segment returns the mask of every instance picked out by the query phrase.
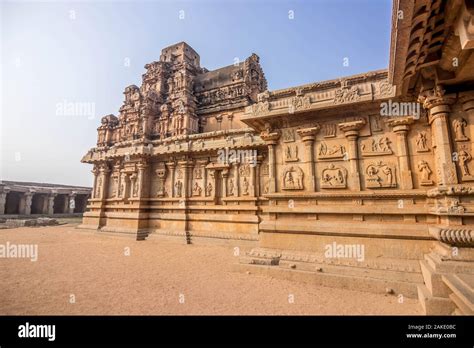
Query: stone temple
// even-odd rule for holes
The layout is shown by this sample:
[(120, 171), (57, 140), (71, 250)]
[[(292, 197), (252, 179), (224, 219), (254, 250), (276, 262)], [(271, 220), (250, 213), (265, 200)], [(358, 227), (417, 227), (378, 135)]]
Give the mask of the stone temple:
[(137, 239), (172, 238), (190, 243), (200, 240), (225, 242), (231, 245), (245, 246), (249, 251), (241, 254), (238, 268), (330, 286), (348, 287), (418, 298), (427, 314), (472, 314), (474, 309), (474, 164), (472, 160), (474, 131), (474, 9), (469, 1), (439, 0), (394, 0), (389, 69), (270, 91), (257, 55), (253, 54), (241, 63), (210, 71), (201, 66), (198, 53), (184, 41), (163, 49), (159, 60), (146, 64), (141, 86), (130, 85), (124, 89), (124, 102), (117, 114), (104, 116), (99, 127), (97, 144), (81, 160), (93, 165), (94, 187), (81, 227), (131, 236)]

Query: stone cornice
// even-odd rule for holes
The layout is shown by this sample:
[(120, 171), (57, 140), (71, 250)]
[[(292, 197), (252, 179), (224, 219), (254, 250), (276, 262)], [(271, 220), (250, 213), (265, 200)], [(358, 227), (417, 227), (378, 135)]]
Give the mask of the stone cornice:
[(256, 119), (310, 111), (314, 110), (327, 109), (350, 104), (369, 102), (391, 98), (395, 96), (395, 88), (387, 82), (387, 71), (383, 70), (319, 83), (315, 83), (271, 92), (269, 91), (259, 94), (258, 102), (245, 108), (245, 115), (240, 119), (244, 122)]
[(180, 153), (213, 151), (225, 148), (242, 148), (264, 146), (264, 141), (250, 129), (242, 129), (244, 130), (224, 131), (214, 132), (175, 137), (159, 141), (139, 141), (122, 143), (111, 147), (95, 148), (91, 149), (81, 160), (84, 163), (96, 163), (116, 159), (120, 159), (127, 156), (132, 156), (145, 158), (153, 156), (176, 153)]

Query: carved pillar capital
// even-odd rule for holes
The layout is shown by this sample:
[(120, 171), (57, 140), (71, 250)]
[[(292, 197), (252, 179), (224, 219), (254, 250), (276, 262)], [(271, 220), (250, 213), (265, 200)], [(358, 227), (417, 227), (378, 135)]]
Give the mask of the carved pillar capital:
[(316, 140), (315, 139), (316, 134), (319, 132), (320, 128), (320, 126), (318, 125), (313, 126), (315, 127), (306, 128), (297, 130), (298, 135), (301, 137), (303, 142), (312, 141)]
[(474, 90), (472, 91), (468, 91), (459, 93), (459, 100), (461, 101), (463, 109), (463, 111), (468, 112), (474, 112)]
[(411, 115), (407, 117), (399, 117), (393, 118), (387, 121), (387, 124), (392, 128), (395, 133), (405, 133), (409, 131), (409, 126), (414, 123), (414, 119)]
[(427, 110), (429, 110), (429, 121), (430, 125), (437, 117), (446, 118), (451, 110), (450, 107), (455, 101), (455, 97), (450, 95), (445, 95), (445, 91), (442, 86), (438, 86), (433, 89), (424, 91), (419, 94), (418, 98), (418, 102), (422, 103), (423, 107)]
[(342, 132), (343, 131), (346, 137), (349, 138), (358, 137), (360, 129), (362, 129), (366, 122), (363, 118), (359, 120), (347, 122), (337, 124)]
[(281, 135), (279, 131), (277, 131), (269, 132), (265, 131), (260, 134), (261, 139), (265, 141), (267, 145), (276, 145)]

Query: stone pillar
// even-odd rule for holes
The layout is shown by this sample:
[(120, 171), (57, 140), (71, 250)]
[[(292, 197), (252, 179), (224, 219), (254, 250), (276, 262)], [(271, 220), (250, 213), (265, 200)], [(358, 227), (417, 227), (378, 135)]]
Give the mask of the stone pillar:
[(409, 159), (409, 155), (407, 138), (407, 134), (409, 130), (409, 125), (415, 122), (414, 121), (413, 117), (398, 117), (388, 121), (388, 124), (392, 127), (394, 132), (397, 136), (397, 152), (398, 162), (400, 170), (401, 182), (400, 189), (413, 189), (413, 182)]
[(360, 191), (361, 189), (360, 177), (358, 161), (358, 144), (357, 140), (359, 135), (359, 132), (366, 123), (367, 122), (363, 119), (360, 120), (342, 123), (339, 124), (339, 128), (344, 132), (346, 138), (348, 139), (349, 145), (348, 155), (347, 158), (349, 162), (350, 170), (349, 179), (351, 190), (356, 191)]
[[(74, 213), (74, 211), (76, 203), (75, 199), (76, 195), (76, 193), (72, 193), (67, 196), (68, 208), (67, 213), (72, 214)], [(104, 186), (104, 192), (106, 189), (105, 184)], [(104, 195), (105, 193), (106, 192), (102, 193)], [(107, 181), (109, 180), (104, 180)]]
[(48, 205), (47, 210), (47, 214), (49, 215), (53, 215), (54, 213), (54, 202), (56, 195), (56, 193), (51, 193), (47, 198)]
[[(211, 179), (211, 181), (210, 183), (212, 187), (212, 191), (210, 196), (213, 200), (215, 204), (216, 203), (217, 193), (216, 194), (217, 184), (217, 180), (216, 173), (215, 169), (208, 169), (209, 171), (209, 175)], [(206, 195), (207, 197), (207, 185), (205, 190)], [(208, 185), (210, 184), (206, 184)]]
[(250, 197), (255, 197), (256, 195), (256, 186), (257, 188), (256, 181), (258, 177), (257, 174), (258, 163), (257, 165), (257, 159), (256, 157), (253, 163), (249, 164), (250, 168), (250, 179), (249, 188), (248, 192)]
[(138, 177), (137, 182), (139, 186), (138, 187), (138, 195), (139, 199), (144, 197), (146, 192), (150, 192), (146, 184), (147, 175), (146, 174), (146, 169), (148, 168), (148, 164), (146, 163), (140, 163), (137, 165), (138, 169)]
[(48, 195), (44, 194), (41, 194), (41, 209), (40, 214), (48, 214)]
[(171, 190), (171, 197), (175, 197), (175, 190), (174, 186), (175, 182), (175, 170), (176, 166), (175, 162), (167, 162), (166, 165), (168, 168), (170, 172)]
[(92, 198), (98, 198), (97, 182), (99, 171), (98, 167), (96, 166), (93, 167), (95, 168), (91, 171), (94, 176), (93, 185)]
[(192, 196), (192, 188), (191, 177), (192, 179), (191, 171), (193, 167), (193, 163), (189, 161), (185, 160), (187, 161), (183, 161), (179, 162), (180, 166), (183, 170), (183, 184), (182, 193), (181, 197), (186, 199)]
[(256, 179), (255, 180), (256, 182), (255, 189), (256, 187), (255, 194), (258, 197), (260, 197), (262, 193), (261, 182), (261, 165), (263, 161), (264, 157), (265, 156), (259, 155), (258, 155), (256, 159), (256, 163), (255, 172)]
[(64, 196), (63, 207), (62, 212), (63, 214), (67, 214), (69, 211), (69, 195), (67, 194), (62, 195)]
[(453, 162), (453, 150), (451, 143), (448, 123), (448, 119), (450, 111), (450, 105), (454, 103), (454, 99), (444, 95), (444, 90), (438, 86), (434, 90), (422, 92), (419, 97), (419, 101), (423, 103), (423, 107), (429, 111), (429, 122), (431, 126), (431, 131), (433, 142), (435, 165), (438, 178), (438, 185), (457, 184), (456, 166)]
[(298, 129), (297, 132), (301, 138), (304, 144), (305, 148), (305, 152), (303, 162), (307, 168), (307, 174), (310, 179), (310, 187), (309, 185), (311, 191), (316, 191), (316, 176), (315, 171), (314, 152), (313, 147), (316, 135), (320, 129), (319, 125), (309, 128), (302, 129)]
[(107, 198), (108, 184), (110, 169), (105, 165), (101, 167), (99, 171), (100, 171), (98, 178), (99, 183), (100, 183), (98, 187), (99, 193), (99, 197), (101, 200), (105, 200)]
[(463, 92), (459, 93), (459, 99), (462, 103), (462, 107), (464, 112), (470, 117), (474, 118), (474, 90), (472, 91)]
[(30, 215), (31, 213), (31, 208), (32, 200), (34, 193), (32, 192), (25, 192), (21, 198), (20, 204), (20, 208), (19, 213), (23, 215)]
[(261, 133), (262, 140), (264, 140), (268, 147), (269, 165), (269, 186), (268, 193), (276, 193), (276, 161), (275, 148), (277, 144), (280, 137), (280, 132), (265, 132), (267, 131)]
[(6, 202), (7, 192), (5, 191), (1, 192), (0, 193), (0, 215), (1, 215), (5, 214)]
[(222, 183), (222, 197), (227, 197), (227, 179), (229, 175), (229, 173), (228, 169), (224, 169), (221, 171)]

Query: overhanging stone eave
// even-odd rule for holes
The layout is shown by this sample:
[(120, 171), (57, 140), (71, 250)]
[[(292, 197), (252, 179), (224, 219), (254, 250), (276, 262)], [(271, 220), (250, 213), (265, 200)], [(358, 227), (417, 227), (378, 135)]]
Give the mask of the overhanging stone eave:
[[(393, 4), (391, 38), (390, 55), (390, 59), (388, 73), (388, 79), (389, 83), (397, 87), (396, 96), (400, 96), (406, 90), (404, 74), (406, 63), (406, 54), (408, 49), (410, 36), (410, 31), (415, 2), (411, 0), (394, 0)], [(406, 20), (398, 20), (398, 14), (400, 10)]]

